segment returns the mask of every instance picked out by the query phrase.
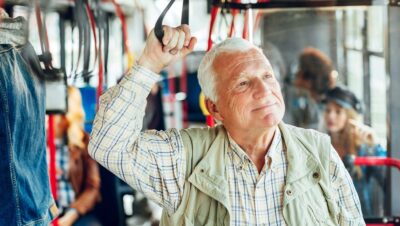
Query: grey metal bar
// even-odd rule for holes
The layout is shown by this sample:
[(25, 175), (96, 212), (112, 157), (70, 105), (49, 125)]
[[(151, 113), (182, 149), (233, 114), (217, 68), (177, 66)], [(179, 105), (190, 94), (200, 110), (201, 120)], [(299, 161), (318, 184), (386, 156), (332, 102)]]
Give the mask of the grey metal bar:
[[(391, 6), (388, 10), (388, 19), (389, 17), (388, 26), (389, 29), (388, 34), (388, 66), (390, 78), (389, 95), (388, 113), (389, 141), (388, 145), (389, 149), (389, 157), (400, 159), (400, 143), (399, 139), (400, 131), (400, 103), (399, 99), (400, 95), (400, 65), (399, 63), (400, 55), (399, 51), (400, 47), (400, 7), (395, 7)], [(391, 168), (389, 174), (389, 198), (390, 216), (400, 216), (400, 197), (399, 193), (400, 183), (400, 174), (398, 170), (394, 168)]]
[(266, 2), (258, 3), (240, 3), (228, 2), (220, 0), (214, 0), (212, 5), (226, 8), (237, 9), (260, 9), (283, 8), (291, 8), (314, 7), (321, 7), (344, 6), (361, 6), (384, 5), (388, 5), (388, 1), (384, 0), (301, 0), (303, 1), (295, 0), (278, 0)]
[(364, 123), (368, 125), (371, 125), (371, 91), (370, 80), (371, 82), (370, 75), (370, 63), (369, 54), (367, 53), (368, 49), (368, 12), (366, 9), (364, 12), (364, 25), (362, 29), (363, 49), (362, 55), (363, 57), (363, 100), (365, 108), (364, 111)]

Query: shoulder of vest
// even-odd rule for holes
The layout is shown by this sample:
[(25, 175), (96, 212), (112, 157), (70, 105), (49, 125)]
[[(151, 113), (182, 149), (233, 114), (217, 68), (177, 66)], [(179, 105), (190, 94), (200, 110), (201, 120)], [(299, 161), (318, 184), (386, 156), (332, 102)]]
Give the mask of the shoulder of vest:
[(218, 137), (225, 136), (226, 132), (224, 127), (221, 125), (219, 125), (214, 127), (192, 128), (180, 130), (180, 134), (185, 148), (186, 156), (188, 167), (189, 172), (191, 172), (191, 169), (196, 166), (199, 161), (206, 155), (209, 150), (209, 148)]
[(313, 129), (307, 129), (285, 124), (287, 125), (285, 125), (292, 135), (294, 139), (297, 139), (298, 143), (305, 144), (307, 145), (310, 152), (314, 153), (314, 157), (315, 156), (319, 158), (321, 162), (325, 162), (330, 159), (329, 158), (330, 150), (331, 143), (330, 138), (328, 135)]

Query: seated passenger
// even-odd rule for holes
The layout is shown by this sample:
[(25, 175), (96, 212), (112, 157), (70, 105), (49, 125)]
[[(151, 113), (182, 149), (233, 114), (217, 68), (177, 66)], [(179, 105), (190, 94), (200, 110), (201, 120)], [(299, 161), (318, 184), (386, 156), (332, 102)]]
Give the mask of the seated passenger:
[(68, 89), (68, 112), (64, 115), (54, 115), (56, 151), (57, 183), (57, 204), (60, 209), (61, 213), (58, 220), (58, 225), (62, 226), (77, 225), (100, 225), (94, 215), (90, 213), (98, 200), (100, 195), (100, 182), (99, 169), (97, 164), (88, 154), (87, 148), (89, 137), (83, 130), (84, 120), (84, 115), (81, 97), (79, 90), (70, 86)]
[(330, 135), (332, 144), (344, 162), (350, 173), (359, 196), (364, 215), (371, 216), (374, 206), (371, 199), (372, 191), (371, 182), (371, 178), (377, 179), (381, 187), (383, 185), (384, 175), (382, 167), (358, 166), (354, 166), (350, 160), (356, 156), (386, 156), (386, 151), (378, 142), (374, 130), (370, 127), (365, 125), (360, 121), (361, 103), (351, 91), (341, 87), (336, 87), (328, 92), (324, 101), (326, 105), (324, 115), (325, 122), (328, 134)]

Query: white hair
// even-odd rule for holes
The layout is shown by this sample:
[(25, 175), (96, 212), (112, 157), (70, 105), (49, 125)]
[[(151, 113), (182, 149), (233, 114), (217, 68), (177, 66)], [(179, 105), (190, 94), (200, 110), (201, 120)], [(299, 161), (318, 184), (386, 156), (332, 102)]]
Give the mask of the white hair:
[(229, 38), (213, 47), (210, 51), (206, 53), (201, 62), (198, 69), (198, 77), (199, 83), (205, 97), (213, 102), (217, 102), (217, 96), (215, 84), (216, 77), (216, 73), (213, 67), (213, 63), (215, 59), (218, 55), (222, 53), (233, 52), (243, 52), (247, 51), (251, 49), (260, 49), (248, 41), (241, 38)]

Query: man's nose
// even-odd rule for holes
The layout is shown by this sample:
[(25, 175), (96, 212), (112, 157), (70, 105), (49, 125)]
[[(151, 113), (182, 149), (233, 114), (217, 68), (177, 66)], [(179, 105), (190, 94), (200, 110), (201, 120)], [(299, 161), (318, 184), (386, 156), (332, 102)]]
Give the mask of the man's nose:
[(256, 79), (255, 84), (255, 90), (254, 97), (257, 99), (262, 98), (266, 96), (271, 94), (272, 92), (271, 86), (261, 79)]

